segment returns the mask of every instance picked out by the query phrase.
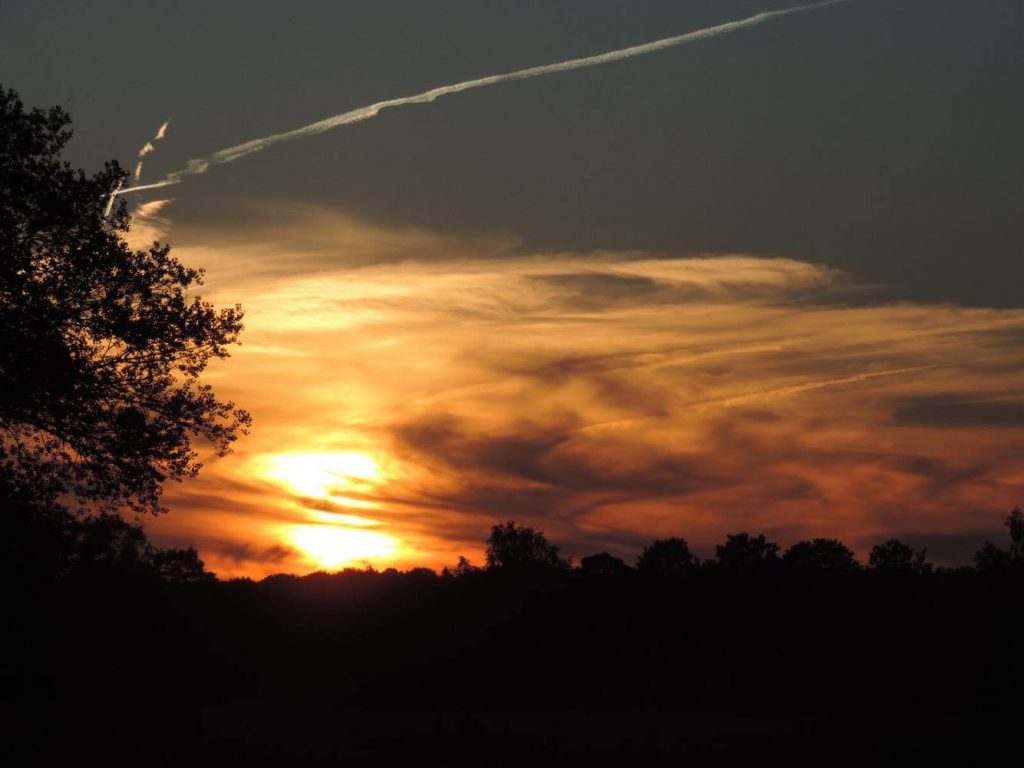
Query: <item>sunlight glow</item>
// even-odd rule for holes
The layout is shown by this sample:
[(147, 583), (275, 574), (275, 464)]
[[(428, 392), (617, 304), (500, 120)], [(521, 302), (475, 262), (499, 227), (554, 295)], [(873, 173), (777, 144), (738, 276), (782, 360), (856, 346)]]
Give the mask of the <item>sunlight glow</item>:
[(369, 490), (382, 479), (383, 474), (379, 463), (367, 454), (355, 451), (339, 452), (296, 453), (276, 454), (262, 457), (258, 473), (266, 479), (281, 485), (304, 497), (339, 500), (355, 506), (361, 505), (357, 499), (349, 498), (344, 494)]
[(384, 534), (363, 530), (356, 530), (326, 525), (303, 525), (290, 528), (290, 538), (294, 545), (316, 562), (317, 567), (328, 570), (333, 570), (352, 565), (361, 565), (372, 559), (389, 558), (395, 555), (398, 548), (398, 540)]

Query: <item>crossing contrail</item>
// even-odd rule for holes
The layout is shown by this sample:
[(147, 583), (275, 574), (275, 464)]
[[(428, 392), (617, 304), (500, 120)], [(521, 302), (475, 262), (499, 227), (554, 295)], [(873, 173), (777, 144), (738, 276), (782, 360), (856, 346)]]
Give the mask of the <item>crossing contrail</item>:
[[(140, 180), (143, 168), (143, 163), (142, 158), (156, 150), (153, 142), (162, 140), (166, 135), (170, 120), (167, 120), (161, 124), (157, 132), (151, 141), (147, 141), (145, 145), (139, 150), (138, 155), (139, 160), (136, 164), (133, 177), (136, 182)], [(108, 199), (103, 216), (105, 218), (109, 217), (112, 210), (115, 199), (122, 191), (128, 191), (122, 189), (124, 183), (120, 183), (115, 189)], [(137, 186), (132, 188), (137, 190)]]
[(116, 190), (114, 195), (163, 187), (179, 183), (189, 176), (205, 173), (210, 166), (229, 163), (273, 145), (319, 134), (339, 127), (364, 121), (375, 117), (384, 109), (408, 105), (430, 103), (441, 97), (478, 88), (611, 63), (671, 48), (754, 27), (774, 19), (848, 2), (854, 0), (827, 0), (821, 2), (761, 13), (742, 19), (643, 44), (585, 57), (498, 74), (434, 88), (414, 95), (386, 100), (345, 112), (296, 129), (259, 138), (217, 151), (205, 157), (189, 160), (184, 169), (169, 174), (161, 181)]

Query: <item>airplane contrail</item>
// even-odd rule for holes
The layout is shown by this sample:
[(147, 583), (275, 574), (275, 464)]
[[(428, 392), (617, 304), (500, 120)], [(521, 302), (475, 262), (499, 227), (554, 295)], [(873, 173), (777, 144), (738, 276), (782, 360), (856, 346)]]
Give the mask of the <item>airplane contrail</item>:
[[(142, 158), (156, 150), (153, 142), (162, 140), (166, 135), (170, 120), (166, 120), (159, 128), (152, 140), (147, 142), (138, 152), (138, 159), (133, 175), (135, 181), (138, 182), (141, 177), (143, 166)], [(105, 218), (109, 217), (112, 210), (115, 199), (123, 190), (123, 181), (115, 189), (111, 194), (107, 202), (103, 216)]]
[(149, 184), (128, 187), (115, 191), (114, 195), (163, 187), (179, 183), (187, 177), (204, 173), (212, 165), (229, 163), (273, 145), (319, 134), (341, 126), (357, 123), (376, 117), (383, 109), (408, 105), (430, 103), (440, 97), (478, 88), (611, 63), (656, 52), (668, 48), (687, 44), (757, 26), (773, 19), (853, 1), (849, 0), (827, 0), (821, 2), (761, 13), (742, 19), (647, 43), (595, 55), (488, 76), (434, 88), (414, 95), (386, 100), (338, 114), (299, 128), (259, 138), (217, 151), (205, 157), (189, 160), (184, 169), (168, 174), (163, 180)]
[(141, 177), (143, 165), (142, 158), (155, 151), (156, 148), (153, 142), (157, 142), (161, 140), (165, 137), (170, 121), (166, 120), (159, 128), (157, 132), (151, 141), (147, 141), (145, 145), (139, 151), (138, 156), (140, 159), (136, 166), (134, 174), (134, 179), (137, 183)]

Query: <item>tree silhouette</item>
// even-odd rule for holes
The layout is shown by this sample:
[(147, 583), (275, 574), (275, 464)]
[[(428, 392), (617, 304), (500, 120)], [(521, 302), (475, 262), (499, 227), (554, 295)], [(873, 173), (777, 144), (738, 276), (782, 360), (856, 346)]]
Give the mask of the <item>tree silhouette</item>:
[(240, 306), (218, 310), (191, 293), (202, 284), (202, 270), (185, 267), (157, 242), (145, 250), (132, 250), (124, 239), (131, 220), (122, 201), (107, 218), (103, 211), (110, 196), (129, 176), (113, 161), (91, 177), (60, 159), (71, 134), (69, 116), (58, 107), (26, 111), (14, 91), (0, 88), (0, 469), (12, 494), (46, 503), (59, 498), (107, 512), (159, 513), (162, 482), (196, 475), (200, 466), (192, 441), (200, 438), (221, 456), (250, 422), (248, 413), (220, 400), (199, 378), (210, 359), (226, 357), (243, 326)]
[(802, 541), (795, 544), (788, 549), (783, 556), (783, 562), (787, 565), (798, 568), (833, 570), (856, 570), (859, 566), (852, 551), (836, 539), (817, 538), (810, 541)]
[(475, 566), (464, 556), (460, 556), (457, 564), (452, 570), (444, 569), (451, 575), (457, 577), (469, 576), (483, 570), (482, 568)]
[(670, 575), (684, 572), (697, 566), (699, 562), (695, 555), (691, 553), (685, 539), (674, 537), (663, 539), (658, 539), (644, 548), (637, 561), (637, 570), (642, 573), (657, 575)]
[(980, 572), (994, 572), (1003, 570), (1008, 568), (1014, 563), (1010, 552), (999, 547), (991, 541), (986, 540), (978, 551), (974, 554), (974, 560), (975, 568)]
[(182, 549), (151, 550), (149, 557), (157, 573), (166, 581), (170, 583), (199, 583), (210, 582), (216, 579), (215, 575), (206, 570), (203, 562), (192, 546)]
[(623, 560), (606, 552), (603, 552), (583, 557), (580, 561), (580, 570), (585, 573), (593, 575), (620, 575), (632, 570)]
[(1014, 565), (1024, 563), (1024, 514), (1019, 507), (1015, 507), (1009, 514), (1003, 524), (1009, 529), (1010, 541), (1010, 548), (1006, 551), (990, 541), (986, 540), (979, 551), (974, 554), (975, 567), (980, 571), (995, 571), (1004, 569)]
[(1018, 506), (1011, 511), (1005, 522), (1008, 529), (1011, 541), (1010, 552), (1012, 560), (1017, 563), (1024, 561), (1024, 513)]
[(745, 532), (727, 536), (726, 543), (716, 546), (716, 560), (718, 565), (724, 568), (732, 570), (742, 570), (760, 566), (778, 560), (779, 545), (768, 541), (764, 535), (752, 536), (748, 533)]
[(487, 540), (486, 560), (488, 569), (507, 569), (534, 566), (557, 568), (567, 567), (569, 563), (559, 555), (560, 547), (550, 543), (539, 529), (509, 521), (503, 524), (494, 525)]
[(931, 570), (931, 565), (926, 562), (926, 549), (917, 551), (897, 539), (891, 539), (873, 547), (869, 555), (869, 567), (875, 570), (893, 572), (905, 572), (924, 573)]

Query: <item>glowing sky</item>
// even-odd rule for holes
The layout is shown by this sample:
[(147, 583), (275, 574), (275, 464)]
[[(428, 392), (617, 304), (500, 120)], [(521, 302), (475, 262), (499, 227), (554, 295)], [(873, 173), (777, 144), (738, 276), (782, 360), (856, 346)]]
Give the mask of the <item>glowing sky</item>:
[[(517, 254), (514, 243), (497, 239), (470, 242), (420, 230), (382, 230), (331, 212), (294, 208), (282, 232), (253, 232), (253, 242), (217, 248), (179, 248), (179, 257), (211, 267), (208, 296), (216, 302), (241, 301), (249, 314), (244, 345), (210, 377), (220, 392), (252, 409), (257, 425), (234, 456), (207, 466), (200, 479), (168, 489), (172, 512), (150, 528), (177, 541), (198, 541), (209, 564), (222, 574), (249, 574), (369, 561), (377, 565), (453, 564), (460, 553), (479, 559), (481, 540), (494, 519), (512, 518), (540, 526), (576, 556), (604, 548), (628, 555), (655, 535), (681, 534), (706, 551), (728, 531), (764, 531), (784, 542), (811, 535), (837, 535), (860, 549), (893, 534), (946, 551), (993, 528), (1002, 509), (1024, 496), (1024, 376), (1024, 311), (871, 300), (871, 291), (852, 276), (804, 262), (737, 255), (652, 259), (634, 252)], [(320, 246), (344, 255), (357, 266), (324, 268)], [(304, 247), (279, 241), (301, 231)], [(419, 258), (397, 263), (394, 255), (409, 252)]]
[[(764, 532), (784, 545), (812, 535), (838, 536), (858, 551), (895, 534), (946, 562), (962, 562), (1024, 496), (1024, 315), (1020, 298), (1024, 153), (1022, 5), (1014, 0), (865, 0), (643, 59), (464, 94), (263, 152), (136, 199), (135, 243), (165, 237), (183, 262), (208, 268), (204, 298), (247, 311), (243, 345), (206, 372), (218, 393), (252, 411), (255, 428), (226, 459), (208, 461), (198, 479), (167, 487), (169, 514), (146, 525), (159, 544), (193, 544), (221, 577), (360, 565), (450, 566), (463, 554), (479, 562), (489, 525), (510, 518), (538, 525), (573, 557), (605, 550), (630, 558), (655, 536), (683, 535), (704, 555), (729, 532)], [(786, 6), (769, 0), (501, 2), (486, 0), (350, 2), (306, 6), (283, 21), (275, 3), (160, 6), (11, 3), (0, 9), (0, 69), (29, 105), (62, 103), (76, 121), (75, 162), (92, 167), (114, 155), (132, 169), (140, 146), (169, 118), (171, 126), (146, 159), (141, 181), (158, 179), (190, 158), (369, 103), (465, 79), (615, 49)]]

